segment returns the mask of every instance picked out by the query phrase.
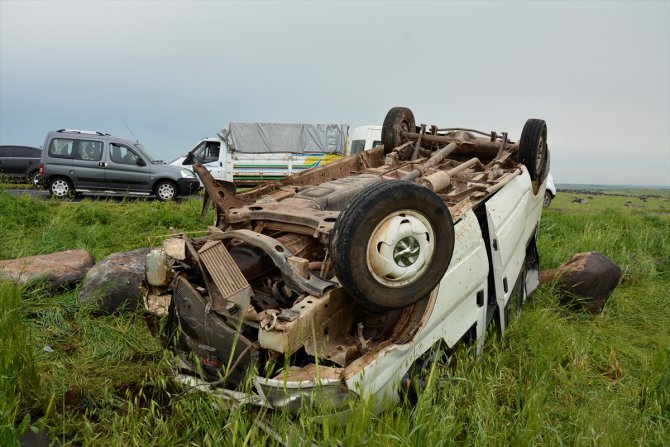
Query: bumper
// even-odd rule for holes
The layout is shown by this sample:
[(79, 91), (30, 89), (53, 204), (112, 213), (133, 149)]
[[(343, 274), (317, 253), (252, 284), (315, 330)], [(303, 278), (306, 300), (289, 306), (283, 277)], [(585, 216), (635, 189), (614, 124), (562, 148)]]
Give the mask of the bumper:
[(272, 379), (267, 379), (257, 376), (253, 377), (253, 384), (256, 392), (247, 393), (223, 388), (212, 388), (209, 383), (188, 374), (175, 374), (175, 380), (195, 390), (218, 396), (226, 400), (277, 410), (285, 409), (294, 414), (305, 408), (318, 408), (321, 415), (346, 415), (350, 402), (360, 399), (358, 394), (350, 390), (341, 381), (324, 379), (314, 380), (288, 381)]
[(179, 195), (183, 196), (195, 194), (200, 190), (201, 186), (199, 180), (195, 178), (182, 178), (177, 181), (179, 189)]

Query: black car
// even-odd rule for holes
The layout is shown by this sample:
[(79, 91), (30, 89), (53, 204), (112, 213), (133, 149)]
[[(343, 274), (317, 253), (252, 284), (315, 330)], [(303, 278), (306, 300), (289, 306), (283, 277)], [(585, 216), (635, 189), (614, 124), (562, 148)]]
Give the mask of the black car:
[(11, 179), (28, 180), (32, 182), (37, 186), (39, 185), (39, 174), (42, 150), (38, 148), (27, 146), (15, 146), (5, 145), (0, 147), (0, 178), (5, 179)]

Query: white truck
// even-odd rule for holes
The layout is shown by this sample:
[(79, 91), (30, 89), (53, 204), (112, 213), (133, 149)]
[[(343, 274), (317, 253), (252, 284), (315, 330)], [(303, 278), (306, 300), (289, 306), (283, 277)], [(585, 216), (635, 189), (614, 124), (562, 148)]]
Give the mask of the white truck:
[(228, 127), (218, 132), (216, 137), (204, 138), (187, 154), (171, 162), (171, 165), (189, 167), (195, 163), (201, 163), (206, 167), (215, 179), (232, 182), (239, 186), (253, 186), (265, 181), (276, 180), (292, 174), (323, 165), (341, 158), (381, 144), (381, 126), (364, 126), (354, 129), (351, 150), (349, 143), (349, 126), (345, 124), (285, 124), (263, 123), (230, 123)]

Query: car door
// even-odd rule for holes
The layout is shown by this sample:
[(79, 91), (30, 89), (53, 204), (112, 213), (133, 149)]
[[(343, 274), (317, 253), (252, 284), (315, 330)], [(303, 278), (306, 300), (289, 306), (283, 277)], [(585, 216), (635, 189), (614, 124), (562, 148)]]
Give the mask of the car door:
[(75, 142), (72, 163), (72, 175), (75, 189), (92, 190), (100, 190), (105, 188), (105, 162), (103, 161), (104, 141), (91, 139), (76, 139)]
[(15, 148), (15, 157), (18, 159), (17, 174), (21, 176), (26, 176), (39, 170), (39, 166), (41, 161), (41, 151), (36, 148), (24, 146), (19, 146)]
[(17, 148), (13, 146), (2, 146), (0, 149), (0, 176), (9, 177), (14, 177), (20, 174), (20, 169), (18, 165), (18, 159), (15, 154)]
[(113, 191), (126, 192), (151, 193), (152, 180), (151, 167), (137, 150), (125, 144), (113, 142), (109, 141), (108, 158), (105, 170), (106, 188)]

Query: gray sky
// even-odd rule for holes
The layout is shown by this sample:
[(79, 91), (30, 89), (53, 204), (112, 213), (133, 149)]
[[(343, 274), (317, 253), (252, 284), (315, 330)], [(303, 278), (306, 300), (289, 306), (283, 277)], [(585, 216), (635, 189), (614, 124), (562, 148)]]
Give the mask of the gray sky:
[(381, 124), (390, 106), (411, 107), (419, 123), (505, 131), (518, 138), (527, 117), (547, 120), (554, 178), (559, 183), (670, 185), (670, 1), (603, 2), (296, 2), (20, 1), (0, 0), (0, 143), (41, 146), (47, 131), (63, 128), (98, 130), (134, 140), (123, 119), (140, 141), (156, 155), (168, 161), (190, 150), (202, 136), (212, 136), (229, 122), (284, 122)]

